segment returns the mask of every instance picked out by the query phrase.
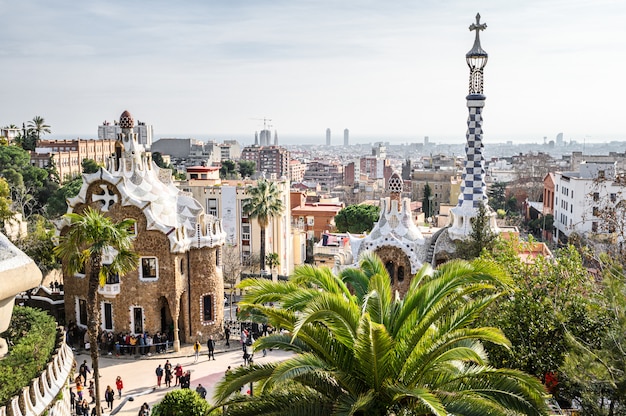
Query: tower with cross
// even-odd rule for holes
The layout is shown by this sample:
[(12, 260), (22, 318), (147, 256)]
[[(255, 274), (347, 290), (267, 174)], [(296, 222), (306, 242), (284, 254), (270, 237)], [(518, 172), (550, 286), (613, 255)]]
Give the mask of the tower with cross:
[(457, 205), (451, 211), (451, 225), (448, 233), (453, 240), (466, 239), (472, 233), (472, 219), (477, 216), (480, 205), (485, 205), (490, 216), (490, 226), (494, 232), (498, 232), (495, 220), (495, 216), (487, 206), (487, 198), (485, 178), (485, 163), (483, 153), (482, 111), (486, 98), (483, 94), (483, 71), (488, 59), (488, 54), (482, 48), (480, 42), (480, 32), (486, 29), (487, 25), (480, 22), (480, 14), (476, 14), (476, 23), (470, 24), (469, 31), (475, 31), (475, 39), (473, 47), (466, 55), (466, 61), (470, 69), (469, 94), (466, 98), (469, 114), (467, 122), (466, 143), (465, 151), (466, 155), (462, 174), (461, 189)]

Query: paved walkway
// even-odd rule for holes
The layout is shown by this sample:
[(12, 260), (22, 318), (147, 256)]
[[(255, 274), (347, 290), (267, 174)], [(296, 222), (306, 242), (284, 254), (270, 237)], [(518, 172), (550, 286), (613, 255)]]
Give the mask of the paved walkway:
[[(231, 348), (226, 348), (223, 341), (218, 341), (216, 348), (215, 360), (208, 360), (206, 345), (204, 345), (198, 362), (194, 363), (193, 345), (184, 345), (179, 352), (156, 354), (149, 356), (130, 357), (126, 355), (118, 357), (110, 356), (100, 356), (100, 377), (101, 403), (106, 415), (113, 415), (136, 416), (142, 404), (146, 401), (151, 407), (160, 401), (167, 392), (180, 387), (165, 388), (163, 383), (161, 388), (157, 388), (155, 370), (158, 364), (164, 365), (167, 359), (173, 366), (180, 363), (185, 371), (189, 370), (191, 374), (191, 381), (190, 388), (195, 389), (200, 382), (208, 390), (207, 399), (211, 402), (215, 385), (223, 376), (228, 366), (235, 368), (243, 364), (243, 352), (239, 342), (231, 342)], [(115, 390), (115, 380), (117, 376), (121, 376), (124, 383), (124, 389), (120, 400), (116, 392), (113, 412), (108, 413), (106, 409), (106, 403), (103, 399), (105, 388), (109, 385)], [(255, 354), (255, 362), (262, 363), (285, 359), (290, 353), (277, 350), (273, 350), (263, 357), (259, 353)], [(86, 359), (91, 368), (91, 361), (88, 351), (75, 351), (75, 358), (78, 366)], [(88, 400), (87, 390), (84, 395)]]

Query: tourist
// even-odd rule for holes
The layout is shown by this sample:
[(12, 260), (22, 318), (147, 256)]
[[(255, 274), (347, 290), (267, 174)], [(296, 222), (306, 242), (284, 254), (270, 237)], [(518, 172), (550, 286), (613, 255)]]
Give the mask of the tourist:
[(194, 363), (196, 363), (197, 362), (199, 358), (199, 354), (201, 349), (201, 345), (199, 341), (197, 339), (193, 347), (194, 353)]
[(161, 382), (164, 371), (160, 364), (159, 364), (155, 371), (155, 373), (157, 377), (157, 387), (161, 387)]
[(196, 391), (200, 396), (202, 399), (206, 399), (207, 392), (206, 388), (203, 387), (202, 384), (198, 384)]
[(119, 398), (121, 398), (123, 386), (123, 382), (120, 376), (117, 376), (115, 384), (118, 392)]
[(104, 396), (105, 400), (107, 404), (107, 409), (109, 410), (113, 410), (114, 392), (114, 391), (110, 385), (108, 385), (105, 391)]
[(209, 338), (207, 342), (208, 354), (208, 358), (210, 361), (212, 357), (214, 361), (215, 359), (214, 351), (215, 349), (215, 341), (214, 341), (212, 336), (209, 336)]
[(172, 373), (172, 366), (168, 359), (167, 359), (164, 367), (165, 373), (165, 383), (167, 387), (171, 387)]
[(174, 369), (175, 381), (175, 386), (178, 386), (180, 383), (180, 379), (183, 375), (183, 370), (182, 366), (178, 363), (177, 363)]
[(138, 413), (138, 416), (150, 416), (150, 409), (149, 405), (145, 402), (144, 403), (141, 407)]
[(229, 348), (230, 346), (229, 342), (230, 336), (230, 329), (227, 325), (224, 330), (225, 339), (226, 343), (225, 346)]
[(87, 382), (87, 374), (92, 372), (91, 371), (91, 370), (87, 364), (87, 360), (83, 360), (85, 361), (80, 365), (79, 369), (79, 373), (81, 376), (84, 384), (85, 383)]

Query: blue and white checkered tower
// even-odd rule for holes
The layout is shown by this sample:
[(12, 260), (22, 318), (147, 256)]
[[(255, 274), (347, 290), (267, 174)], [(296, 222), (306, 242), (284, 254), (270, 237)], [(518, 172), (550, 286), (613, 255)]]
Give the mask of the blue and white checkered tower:
[(466, 155), (462, 176), (461, 189), (457, 206), (452, 209), (451, 224), (449, 234), (452, 239), (463, 239), (470, 235), (472, 228), (471, 219), (477, 216), (480, 205), (484, 204), (491, 216), (490, 225), (497, 233), (497, 227), (495, 223), (495, 217), (487, 205), (487, 198), (485, 178), (485, 164), (483, 155), (482, 130), (482, 111), (486, 98), (483, 94), (483, 71), (488, 59), (488, 54), (481, 48), (479, 35), (480, 31), (486, 29), (487, 25), (480, 22), (480, 14), (476, 14), (476, 23), (471, 24), (469, 29), (476, 32), (474, 45), (466, 55), (466, 61), (470, 69), (469, 95), (466, 97), (469, 114), (467, 122), (468, 128), (466, 135), (467, 142), (465, 147)]

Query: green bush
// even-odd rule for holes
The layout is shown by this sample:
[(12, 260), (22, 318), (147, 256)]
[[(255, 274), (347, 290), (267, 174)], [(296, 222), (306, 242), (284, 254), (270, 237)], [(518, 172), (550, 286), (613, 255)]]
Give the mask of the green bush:
[(208, 402), (200, 397), (194, 390), (188, 389), (180, 389), (169, 392), (165, 395), (162, 401), (153, 407), (152, 412), (152, 416), (206, 416), (211, 408)]
[(0, 407), (7, 405), (12, 397), (18, 394), (24, 386), (28, 385), (32, 379), (38, 376), (44, 369), (49, 361), (56, 342), (56, 322), (51, 316), (40, 310), (28, 307), (17, 307), (13, 308), (13, 315), (9, 328), (0, 336), (6, 339), (9, 345), (9, 353), (4, 359), (0, 360)]

